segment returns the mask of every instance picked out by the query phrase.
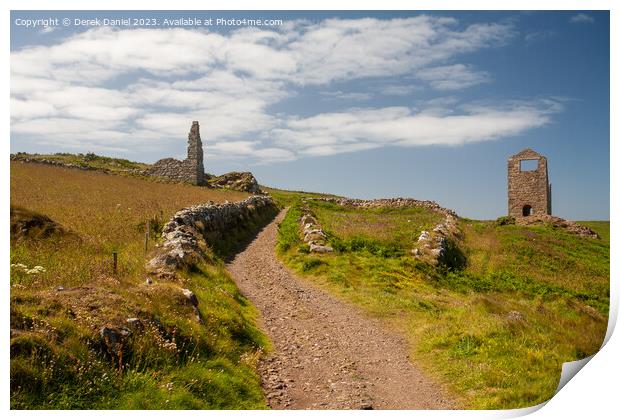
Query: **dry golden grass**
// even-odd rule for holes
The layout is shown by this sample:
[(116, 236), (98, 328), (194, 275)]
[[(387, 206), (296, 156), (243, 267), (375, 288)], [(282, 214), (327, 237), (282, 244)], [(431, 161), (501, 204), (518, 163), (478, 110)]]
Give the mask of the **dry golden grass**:
[[(209, 202), (237, 201), (248, 197), (246, 193), (212, 189), (182, 184), (154, 182), (138, 178), (124, 177), (95, 172), (16, 162), (11, 163), (11, 205), (25, 208), (46, 215), (66, 229), (76, 234), (80, 238), (59, 238), (54, 246), (29, 243), (27, 252), (22, 246), (12, 246), (12, 263), (24, 263), (29, 267), (39, 265), (45, 268), (46, 272), (29, 278), (17, 272), (11, 280), (23, 283), (77, 285), (88, 283), (103, 275), (110, 275), (112, 267), (112, 252), (118, 252), (119, 265), (118, 280), (134, 281), (142, 273), (145, 255), (144, 242), (146, 221), (150, 220), (154, 235), (175, 212), (184, 207)], [(45, 247), (34, 253), (32, 247)], [(153, 247), (155, 241), (151, 240), (149, 250)]]
[(113, 242), (122, 243), (133, 239), (140, 234), (125, 228), (131, 225), (136, 225), (150, 218), (163, 216), (166, 220), (181, 208), (210, 201), (218, 202), (242, 200), (247, 197), (247, 193), (213, 189), (181, 184), (150, 182), (142, 179), (109, 175), (97, 172), (74, 170), (43, 165), (14, 162), (11, 165), (11, 203), (47, 215), (65, 227), (103, 244)]

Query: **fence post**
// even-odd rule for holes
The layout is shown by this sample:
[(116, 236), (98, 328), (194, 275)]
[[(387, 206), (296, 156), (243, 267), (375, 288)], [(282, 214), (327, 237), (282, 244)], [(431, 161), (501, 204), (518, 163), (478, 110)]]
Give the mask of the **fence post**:
[(144, 247), (144, 251), (145, 255), (147, 254), (148, 250), (148, 244), (150, 237), (150, 220), (147, 220), (146, 225), (145, 236)]

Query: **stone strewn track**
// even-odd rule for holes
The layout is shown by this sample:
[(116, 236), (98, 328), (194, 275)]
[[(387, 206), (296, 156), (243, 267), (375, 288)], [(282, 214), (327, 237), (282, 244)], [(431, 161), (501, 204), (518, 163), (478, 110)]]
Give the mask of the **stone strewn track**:
[(260, 367), (263, 385), (270, 407), (280, 409), (439, 409), (454, 408), (454, 404), (447, 399), (442, 390), (428, 379), (407, 359), (408, 350), (406, 341), (396, 334), (386, 330), (379, 321), (368, 318), (357, 309), (318, 289), (289, 271), (275, 257), (277, 224), (285, 216), (282, 211), (275, 220), (263, 229), (252, 243), (227, 266), (244, 295), (250, 299), (262, 314), (262, 326), (274, 344), (274, 351), (263, 360)]

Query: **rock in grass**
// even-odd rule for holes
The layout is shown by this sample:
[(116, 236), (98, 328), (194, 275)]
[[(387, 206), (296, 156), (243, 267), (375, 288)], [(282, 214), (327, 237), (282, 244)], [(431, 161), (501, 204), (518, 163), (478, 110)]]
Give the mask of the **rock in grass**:
[(329, 246), (325, 245), (320, 245), (312, 243), (308, 246), (310, 246), (310, 250), (311, 252), (322, 253), (329, 253), (333, 252), (333, 248)]
[(191, 291), (188, 289), (182, 289), (182, 292), (184, 295), (190, 302), (194, 307), (197, 307), (198, 305), (198, 299), (196, 295)]
[(126, 341), (133, 333), (128, 329), (123, 327), (119, 328), (107, 327), (103, 327), (100, 331), (100, 335), (102, 342), (110, 353), (116, 356), (120, 356), (122, 354), (122, 350)]
[(143, 327), (142, 321), (138, 318), (127, 318), (126, 321), (127, 323), (130, 327), (131, 328), (138, 331), (142, 330), (144, 326)]

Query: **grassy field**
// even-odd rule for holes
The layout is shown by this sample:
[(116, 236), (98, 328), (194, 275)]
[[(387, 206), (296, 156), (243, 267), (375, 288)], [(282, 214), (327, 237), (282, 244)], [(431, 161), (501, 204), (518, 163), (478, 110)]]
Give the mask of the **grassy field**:
[[(266, 408), (255, 366), (261, 352), (269, 346), (267, 339), (255, 326), (255, 310), (239, 292), (227, 273), (220, 256), (213, 254), (210, 262), (182, 275), (179, 283), (159, 281), (147, 286), (144, 268), (146, 253), (151, 251), (163, 224), (180, 208), (209, 201), (237, 201), (248, 196), (244, 193), (209, 189), (187, 185), (159, 183), (135, 178), (35, 164), (11, 162), (11, 205), (23, 209), (19, 214), (41, 213), (59, 224), (63, 230), (42, 239), (11, 235), (11, 407), (32, 409), (91, 408)], [(139, 333), (134, 333), (120, 356), (103, 351), (99, 334), (100, 328), (126, 326), (128, 318), (140, 318)], [(196, 294), (203, 321), (199, 322), (180, 288), (188, 288)], [(151, 240), (145, 253), (145, 227), (148, 220), (151, 228)], [(118, 272), (113, 271), (112, 252), (118, 252)]]
[(609, 222), (589, 222), (602, 239), (585, 239), (545, 226), (528, 227), (500, 226), (493, 222), (463, 220), (459, 223), (465, 236), (459, 245), (467, 259), (467, 266), (461, 270), (437, 269), (416, 261), (408, 254), (421, 230), (436, 222), (438, 216), (426, 210), (414, 209), (370, 210), (342, 208), (322, 203), (310, 203), (336, 251), (330, 255), (311, 255), (301, 243), (298, 220), (301, 215), (299, 204), (291, 195), (286, 203), (292, 207), (280, 226), (278, 249), (281, 258), (298, 272), (346, 300), (356, 304), (405, 333), (411, 342), (411, 357), (441, 383), (446, 384), (465, 407), (482, 409), (515, 408), (534, 405), (550, 398), (557, 386), (563, 362), (582, 358), (597, 351), (605, 334), (609, 304)]

